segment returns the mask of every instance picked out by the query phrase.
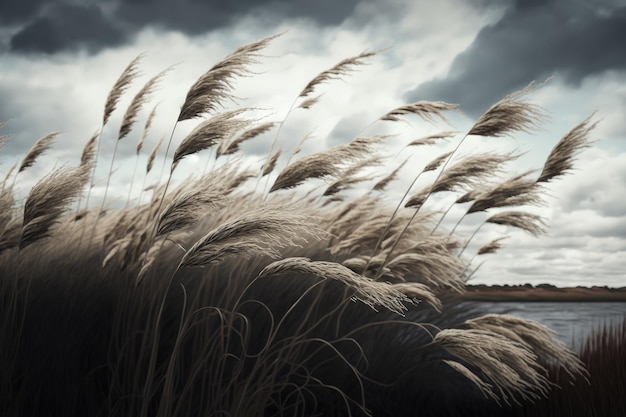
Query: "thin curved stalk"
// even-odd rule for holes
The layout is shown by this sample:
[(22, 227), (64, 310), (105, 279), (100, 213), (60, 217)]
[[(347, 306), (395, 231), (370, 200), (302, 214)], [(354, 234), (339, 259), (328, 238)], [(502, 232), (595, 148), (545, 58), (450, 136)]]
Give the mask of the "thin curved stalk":
[(380, 246), (391, 226), (393, 221), (403, 202), (406, 198), (413, 187), (421, 175), (425, 171), (421, 171), (414, 179), (408, 188), (396, 207), (389, 220), (384, 230), (381, 234), (375, 246), (373, 251), (368, 260), (364, 269), (363, 270), (363, 274), (365, 273)]
[[(101, 205), (97, 213), (87, 247), (90, 248), (94, 237), (101, 214), (104, 210), (105, 205), (111, 178), (113, 170), (114, 163), (117, 151), (119, 139), (115, 141), (114, 148), (106, 184), (104, 194)], [(95, 169), (95, 163), (94, 165), (94, 171)]]
[[(375, 276), (375, 279), (378, 279), (382, 273), (384, 266), (388, 261), (399, 242), (406, 232), (408, 228), (418, 213), (421, 208), (428, 199), (433, 193), (429, 193), (426, 197), (423, 204), (417, 208), (401, 232), (397, 237), (394, 242), (391, 249), (387, 254), (385, 258)], [(468, 133), (461, 139), (448, 158), (444, 162), (436, 178), (433, 182), (435, 185), (440, 178), (446, 168), (448, 164), (453, 158), (464, 141), (468, 137), (469, 133)]]
[[(176, 121), (173, 128), (167, 145), (162, 167), (157, 184), (161, 183), (162, 176), (165, 168), (169, 150), (170, 149), (175, 130), (178, 124), (178, 121)], [(170, 175), (169, 173), (168, 179), (162, 194), (160, 198), (158, 207), (156, 211), (157, 216), (161, 208), (169, 187), (173, 173), (173, 170), (170, 170)], [(157, 226), (155, 222), (155, 231)]]
[[(446, 210), (440, 218), (432, 230), (431, 229), (430, 235), (431, 235), (437, 230), (444, 218), (445, 218), (452, 208), (456, 203), (457, 202), (453, 202)], [(454, 232), (454, 231), (460, 222), (459, 220), (450, 234), (451, 236)]]
[(129, 205), (132, 191), (133, 187), (139, 160), (139, 156), (137, 156), (130, 183), (129, 190), (125, 206), (126, 207)]
[[(256, 192), (261, 181), (263, 177), (263, 173), (266, 168), (267, 164), (271, 158), (274, 150), (278, 142), (279, 137), (283, 127), (291, 113), (295, 110), (294, 107), (300, 97), (298, 95), (292, 102), (285, 116), (279, 124), (276, 134), (272, 142), (265, 161), (261, 167), (254, 190)], [(269, 174), (268, 179), (264, 186), (263, 195), (265, 195), (266, 190), (269, 183)]]
[(459, 253), (458, 256), (460, 258), (468, 246), (470, 242), (486, 222), (483, 222), (478, 226), (472, 234), (466, 241), (463, 247)]

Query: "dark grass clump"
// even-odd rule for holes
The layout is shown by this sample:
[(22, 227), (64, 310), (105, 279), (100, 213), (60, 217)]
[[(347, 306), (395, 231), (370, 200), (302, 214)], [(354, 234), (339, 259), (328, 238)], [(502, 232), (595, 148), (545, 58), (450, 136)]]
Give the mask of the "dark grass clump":
[(563, 370), (558, 370), (550, 367), (551, 380), (560, 385), (560, 389), (551, 391), (549, 396), (531, 404), (526, 404), (514, 408), (496, 409), (490, 410), (489, 415), (498, 416), (542, 417), (546, 416), (621, 416), (626, 415), (626, 317), (615, 322), (606, 322), (596, 327), (578, 349), (578, 355), (585, 367), (589, 373), (587, 378), (570, 379)]

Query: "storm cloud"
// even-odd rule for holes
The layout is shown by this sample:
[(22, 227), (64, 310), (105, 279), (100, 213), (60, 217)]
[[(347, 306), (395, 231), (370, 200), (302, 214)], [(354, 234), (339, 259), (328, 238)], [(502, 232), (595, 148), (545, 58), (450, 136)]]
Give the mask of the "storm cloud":
[(602, 8), (579, 1), (551, 0), (518, 0), (497, 23), (483, 28), (469, 47), (455, 58), (446, 76), (423, 83), (406, 95), (408, 100), (436, 99), (460, 104), (465, 112), (475, 117), (480, 114), (494, 102), (533, 81), (542, 81), (551, 76), (575, 87), (587, 76), (610, 70), (626, 70), (626, 13), (626, 6), (617, 7), (606, 3)]
[(228, 26), (239, 17), (251, 14), (264, 21), (269, 26), (286, 18), (307, 18), (321, 25), (334, 25), (342, 23), (353, 11), (359, 0), (347, 0), (339, 2), (332, 0), (320, 0), (313, 2), (302, 0), (271, 0), (262, 2), (254, 0), (215, 1), (185, 0), (174, 2), (170, 0), (121, 0), (89, 1), (80, 3), (61, 0), (51, 1), (36, 0), (28, 1), (11, 0), (0, 4), (0, 23), (16, 27), (6, 42), (11, 52), (38, 53), (53, 53), (81, 49), (96, 53), (103, 48), (118, 45), (146, 27), (179, 31), (188, 35), (197, 35)]
[(101, 8), (95, 5), (81, 6), (65, 4), (59, 4), (44, 15), (36, 19), (24, 27), (10, 39), (11, 49), (20, 51), (33, 52), (55, 53), (68, 49), (78, 49), (97, 50), (104, 46), (115, 46), (121, 44), (125, 39), (124, 30), (110, 22), (108, 17), (104, 14)]

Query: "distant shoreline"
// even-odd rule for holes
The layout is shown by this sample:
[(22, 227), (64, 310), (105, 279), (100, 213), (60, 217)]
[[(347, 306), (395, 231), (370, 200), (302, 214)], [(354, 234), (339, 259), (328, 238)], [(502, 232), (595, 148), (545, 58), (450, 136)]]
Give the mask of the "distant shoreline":
[(470, 285), (466, 287), (466, 292), (460, 296), (463, 300), (474, 301), (489, 301), (496, 302), (519, 301), (571, 302), (626, 302), (626, 287), (615, 288), (603, 287), (575, 287), (563, 288), (545, 284), (534, 286), (528, 284), (519, 286), (499, 285), (488, 286), (486, 285)]

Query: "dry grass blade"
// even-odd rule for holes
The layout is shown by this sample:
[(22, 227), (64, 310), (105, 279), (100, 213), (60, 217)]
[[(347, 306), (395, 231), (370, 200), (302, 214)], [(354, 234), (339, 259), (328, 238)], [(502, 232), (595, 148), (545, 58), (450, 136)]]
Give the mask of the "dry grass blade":
[(298, 257), (293, 257), (276, 261), (268, 265), (259, 273), (258, 277), (263, 277), (282, 274), (311, 274), (326, 279), (331, 279), (339, 281), (355, 292), (354, 299), (361, 301), (375, 310), (377, 306), (381, 306), (400, 315), (404, 315), (407, 310), (406, 304), (413, 304), (411, 300), (402, 292), (388, 283), (375, 281), (357, 274), (348, 268), (338, 263), (325, 261), (312, 261), (308, 258)]
[(411, 115), (415, 115), (429, 122), (435, 122), (435, 116), (446, 122), (448, 122), (443, 113), (445, 111), (458, 111), (456, 104), (452, 104), (441, 101), (419, 101), (414, 103), (399, 107), (389, 112), (380, 118), (380, 120), (387, 121), (402, 121), (401, 116)]
[(382, 161), (382, 157), (378, 156), (374, 156), (360, 161), (358, 161), (346, 169), (337, 180), (327, 187), (323, 194), (325, 196), (330, 196), (336, 194), (350, 186), (358, 183), (371, 180), (373, 177), (370, 175), (364, 175), (358, 176), (357, 174), (362, 170), (368, 167), (379, 165)]
[(484, 245), (479, 249), (477, 253), (478, 255), (495, 253), (496, 252), (502, 248), (502, 246), (501, 241), (507, 239), (508, 237), (506, 236), (504, 237), (497, 238)]
[(113, 243), (107, 254), (103, 260), (101, 266), (104, 268), (117, 253), (125, 252), (132, 241), (132, 236), (119, 239)]
[(341, 178), (334, 182), (325, 189), (322, 195), (325, 197), (335, 198), (334, 197), (340, 198), (335, 201), (343, 201), (342, 196), (335, 196), (342, 191), (347, 189), (355, 184), (371, 180), (374, 177), (370, 176), (356, 176), (352, 177), (347, 177)]
[(251, 71), (246, 67), (257, 62), (255, 58), (259, 56), (258, 52), (265, 48), (271, 41), (281, 35), (274, 35), (240, 47), (226, 57), (211, 68), (194, 83), (188, 92), (177, 120), (182, 121), (198, 117), (214, 111), (227, 100), (235, 100), (230, 91), (235, 77), (247, 75)]
[(270, 193), (277, 190), (296, 187), (306, 180), (312, 178), (316, 178), (325, 179), (331, 177), (337, 178), (341, 175), (342, 171), (341, 167), (349, 162), (357, 160), (374, 151), (374, 146), (381, 141), (383, 137), (364, 138), (360, 137), (354, 139), (349, 143), (336, 146), (320, 152), (306, 156), (296, 161), (289, 165), (281, 171), (271, 189)]
[(151, 170), (158, 151), (163, 141), (165, 136), (162, 136), (154, 147), (149, 156), (147, 161), (146, 168), (146, 174), (148, 174)]
[(426, 165), (421, 172), (427, 172), (432, 171), (437, 169), (451, 156), (453, 152), (451, 151), (450, 151), (445, 153), (438, 156)]
[(262, 172), (262, 177), (264, 177), (272, 172), (275, 168), (277, 164), (279, 158), (282, 152), (282, 146), (281, 146), (273, 153), (267, 162), (264, 166)]
[(412, 299), (415, 304), (417, 304), (421, 301), (425, 301), (435, 309), (436, 311), (441, 312), (443, 306), (440, 300), (435, 295), (428, 286), (420, 283), (412, 282), (406, 282), (392, 284), (393, 288), (397, 289)]
[(158, 260), (158, 256), (162, 247), (160, 242), (159, 242), (152, 245), (146, 254), (143, 255), (142, 262), (142, 266), (136, 278), (135, 283), (137, 286), (141, 283), (157, 261)]
[(444, 360), (442, 361), (451, 367), (465, 377), (476, 386), (483, 393), (486, 398), (492, 399), (499, 403), (499, 397), (493, 392), (492, 385), (484, 381), (462, 364), (456, 361), (448, 360)]
[(14, 217), (13, 207), (15, 202), (12, 190), (7, 188), (3, 188), (0, 192), (0, 233), (5, 230), (5, 228)]
[(232, 140), (230, 141), (221, 141), (216, 153), (217, 157), (224, 155), (229, 155), (234, 153), (238, 151), (240, 145), (244, 142), (254, 138), (272, 129), (276, 124), (275, 122), (268, 122), (260, 125), (247, 130)]
[(314, 133), (310, 132), (303, 137), (294, 150), (292, 155), (294, 156), (301, 152), (304, 145), (309, 139), (313, 138), (313, 134)]
[(369, 158), (358, 161), (353, 164), (346, 169), (342, 174), (342, 178), (348, 178), (356, 176), (360, 171), (366, 168), (371, 167), (378, 166), (382, 163), (383, 159), (380, 155), (376, 155)]
[(108, 232), (104, 235), (103, 240), (104, 245), (108, 246), (114, 241), (123, 237), (126, 233), (126, 228), (131, 225), (129, 219), (130, 211), (122, 211), (117, 217), (116, 221), (109, 228)]
[(326, 235), (303, 209), (266, 206), (246, 213), (234, 219), (223, 223), (200, 239), (189, 249), (180, 262), (180, 266), (202, 266), (212, 263), (221, 261), (224, 256), (230, 254), (238, 254), (243, 256), (264, 255), (275, 257), (280, 257), (279, 250), (289, 246), (295, 246), (300, 242), (310, 239), (316, 240)]
[(473, 189), (469, 191), (458, 197), (455, 201), (455, 204), (461, 204), (468, 203), (473, 201), (481, 195), (484, 191), (484, 190), (477, 189)]
[[(370, 276), (375, 274), (379, 268), (383, 269), (382, 276), (391, 276), (391, 271), (387, 268), (383, 268), (384, 256), (381, 255), (371, 258), (371, 260), (369, 256), (363, 256), (354, 258), (350, 258), (342, 262), (344, 266), (363, 276)], [(396, 276), (391, 278), (397, 278)]]
[(503, 225), (514, 227), (525, 231), (535, 236), (545, 233), (545, 229), (546, 225), (544, 220), (541, 216), (531, 213), (519, 211), (507, 211), (495, 214), (489, 217), (485, 222), (488, 223)]
[(154, 118), (156, 113), (156, 110), (158, 105), (155, 105), (151, 111), (148, 117), (144, 126), (144, 128), (140, 137), (137, 144), (136, 151), (136, 155), (139, 155), (144, 146), (145, 140), (150, 129)]
[(485, 153), (467, 156), (457, 163), (444, 170), (432, 187), (431, 192), (434, 193), (445, 191), (453, 191), (463, 187), (474, 187), (482, 183), (486, 177), (494, 175), (501, 172), (503, 164), (514, 160), (520, 155), (516, 155), (509, 153), (505, 154)]
[(105, 103), (105, 107), (103, 117), (103, 126), (106, 125), (110, 117), (117, 105), (119, 100), (132, 81), (138, 74), (138, 67), (139, 61), (146, 55), (142, 53), (132, 60), (120, 76), (109, 93)]
[(536, 400), (546, 395), (550, 387), (550, 383), (544, 375), (546, 371), (536, 362), (537, 357), (525, 344), (514, 341), (500, 334), (485, 330), (471, 329), (444, 329), (435, 336), (434, 342), (463, 362), (469, 364), (471, 368), (478, 370), (481, 380), (492, 385), (495, 393), (507, 404), (514, 402), (519, 404), (519, 399), (530, 401)]
[(524, 205), (538, 205), (543, 204), (543, 200), (540, 195), (541, 187), (533, 180), (526, 177), (533, 171), (529, 171), (522, 174), (516, 175), (501, 183), (483, 192), (477, 196), (467, 212), (469, 214), (480, 211), (484, 211), (490, 208), (519, 206)]
[(431, 193), (431, 187), (427, 186), (418, 192), (409, 197), (409, 198), (405, 204), (405, 207), (409, 207), (420, 208), (424, 204)]
[[(426, 237), (420, 235), (420, 239), (410, 247), (410, 252), (426, 255), (430, 253), (447, 254), (453, 253), (460, 246), (460, 242), (456, 239), (445, 235), (432, 235), (432, 234)], [(421, 215), (425, 222), (431, 221), (432, 213)], [(425, 225), (424, 228), (429, 227)]]
[[(479, 185), (488, 177), (496, 174), (502, 170), (502, 165), (517, 158), (519, 155), (509, 154), (496, 154), (482, 153), (468, 156), (455, 164), (449, 167), (440, 174), (434, 184), (425, 187), (417, 193), (410, 197), (405, 207), (420, 207), (431, 194), (447, 191), (457, 191), (464, 188), (471, 188)], [(450, 154), (443, 154), (427, 166), (424, 171), (432, 165), (441, 164)]]
[(459, 293), (463, 292), (465, 288), (465, 284), (461, 278), (464, 266), (460, 259), (451, 255), (450, 253), (435, 252), (431, 253), (408, 252), (398, 255), (384, 265), (391, 271), (393, 275), (401, 278), (406, 281), (417, 282), (425, 284), (432, 288), (450, 289)]
[(189, 250), (194, 250), (195, 256), (186, 257), (182, 266), (205, 266), (214, 263), (222, 262), (226, 258), (230, 256), (237, 256), (241, 259), (247, 259), (256, 256), (268, 256), (272, 258), (279, 258), (280, 254), (275, 247), (271, 247), (266, 244), (258, 243), (257, 241), (248, 240), (244, 241), (234, 241), (224, 244), (214, 246), (210, 246), (207, 250), (202, 251), (202, 256), (198, 256), (199, 253), (194, 246)]
[(507, 96), (490, 107), (476, 122), (468, 133), (470, 135), (497, 137), (509, 136), (512, 132), (516, 131), (531, 132), (544, 122), (545, 116), (540, 106), (527, 102), (519, 98), (530, 93), (541, 87), (543, 83), (537, 86), (532, 83), (525, 88)]
[(225, 191), (219, 187), (214, 187), (200, 179), (195, 187), (191, 190), (178, 195), (173, 199), (159, 215), (157, 222), (157, 229), (156, 236), (160, 236), (192, 225), (198, 223), (205, 216), (208, 211), (223, 207), (225, 203), (224, 199), (226, 195)]
[(389, 174), (374, 185), (372, 189), (374, 191), (384, 191), (387, 186), (393, 181), (397, 178), (399, 171), (405, 166), (408, 161), (408, 157), (397, 167)]
[(330, 230), (338, 242), (329, 249), (331, 254), (335, 254), (340, 252), (355, 253), (368, 253), (370, 249), (374, 247), (383, 231), (387, 228), (393, 233), (398, 226), (398, 222), (393, 222), (388, 226), (389, 221), (387, 216), (382, 216), (378, 213), (372, 216), (372, 212), (367, 210), (366, 206), (348, 215), (344, 216), (342, 220), (336, 222)]
[[(334, 226), (330, 228), (331, 232), (336, 228), (337, 224), (354, 215), (358, 216), (364, 213), (370, 212), (376, 208), (379, 201), (379, 198), (373, 198), (366, 194), (358, 198), (352, 200), (343, 205), (341, 209), (334, 212), (331, 218), (332, 219), (331, 224)], [(337, 228), (343, 230), (343, 225)]]
[(351, 177), (344, 177), (334, 182), (324, 191), (323, 196), (333, 196), (338, 193), (346, 189), (355, 184), (371, 180), (374, 176), (353, 176)]
[[(2, 148), (6, 139), (12, 136), (12, 134), (3, 134), (5, 135), (0, 135), (0, 149)], [(4, 128), (8, 123), (9, 121), (8, 120), (0, 122), (0, 129)]]
[[(247, 180), (255, 176), (252, 171), (249, 169), (240, 170), (240, 167), (245, 166), (240, 158), (235, 158), (221, 166), (210, 171), (197, 181), (197, 186), (201, 188), (211, 188), (215, 190), (221, 189), (225, 196), (233, 191)], [(184, 188), (190, 188), (187, 184)], [(233, 202), (237, 201), (236, 198)]]
[(320, 95), (313, 97), (305, 99), (298, 107), (299, 108), (305, 109), (309, 109), (319, 101), (322, 96), (321, 93)]
[(256, 176), (256, 174), (251, 170), (245, 170), (234, 174), (228, 178), (229, 182), (225, 185), (225, 189), (229, 192), (237, 188), (248, 180)]
[(339, 155), (331, 153), (327, 151), (322, 152), (307, 156), (289, 165), (281, 171), (269, 192), (273, 192), (282, 189), (294, 188), (310, 178), (319, 178), (336, 177), (340, 175), (341, 171), (340, 164), (345, 163)]
[(187, 156), (212, 147), (220, 141), (229, 136), (249, 123), (245, 120), (237, 118), (246, 109), (239, 109), (222, 113), (211, 118), (203, 122), (190, 132), (183, 140), (175, 151), (172, 163), (172, 172), (181, 159)]
[(43, 153), (50, 148), (53, 143), (55, 139), (61, 132), (53, 132), (46, 135), (39, 139), (27, 153), (22, 162), (18, 170), (18, 173), (33, 165), (38, 157)]
[(129, 134), (134, 123), (138, 113), (143, 105), (149, 100), (151, 95), (154, 91), (158, 83), (170, 69), (168, 68), (150, 79), (140, 90), (134, 97), (131, 103), (127, 109), (122, 120), (118, 136), (119, 141)]
[(21, 232), (22, 226), (22, 220), (18, 218), (14, 218), (5, 225), (3, 230), (0, 234), (0, 253), (8, 249), (14, 248), (18, 246), (20, 241)]
[(313, 92), (317, 86), (330, 80), (337, 79), (351, 71), (357, 66), (364, 65), (366, 59), (371, 57), (377, 54), (377, 52), (364, 52), (358, 55), (343, 60), (331, 68), (322, 72), (312, 79), (300, 93), (297, 98), (306, 98)]
[[(6, 188), (7, 182), (13, 172), (17, 167), (17, 163), (16, 161), (7, 172), (3, 180), (1, 189), (3, 190)], [(9, 187), (12, 188), (12, 187), (13, 186)]]
[(94, 162), (96, 154), (96, 148), (97, 140), (100, 132), (95, 132), (87, 142), (84, 147), (81, 156), (80, 165), (83, 166), (90, 165)]
[(3, 134), (5, 135), (0, 135), (0, 149), (2, 149), (7, 138), (11, 137), (13, 135), (11, 134)]
[(414, 140), (409, 143), (406, 147), (415, 146), (432, 145), (436, 144), (439, 140), (446, 140), (452, 137), (459, 132), (455, 131), (445, 131), (439, 133), (428, 135)]
[(596, 126), (597, 122), (590, 124), (592, 115), (579, 124), (565, 135), (556, 145), (550, 153), (545, 163), (537, 182), (549, 182), (554, 178), (565, 174), (573, 169), (573, 163), (576, 156), (579, 152), (591, 145), (589, 137), (590, 133)]
[(61, 168), (54, 171), (35, 185), (30, 192), (25, 203), (23, 222), (19, 245), (20, 249), (24, 248), (40, 239), (50, 236), (50, 228), (58, 223), (63, 212), (67, 210), (67, 205), (73, 200), (78, 197), (88, 180), (89, 166), (82, 166), (77, 168)]
[(556, 338), (556, 332), (548, 327), (534, 321), (506, 314), (489, 314), (465, 321), (470, 328), (486, 330), (497, 333), (517, 342), (525, 344), (534, 351), (536, 355), (546, 362), (555, 361), (570, 377), (575, 378), (577, 375), (587, 377), (588, 373), (582, 362), (563, 342)]

